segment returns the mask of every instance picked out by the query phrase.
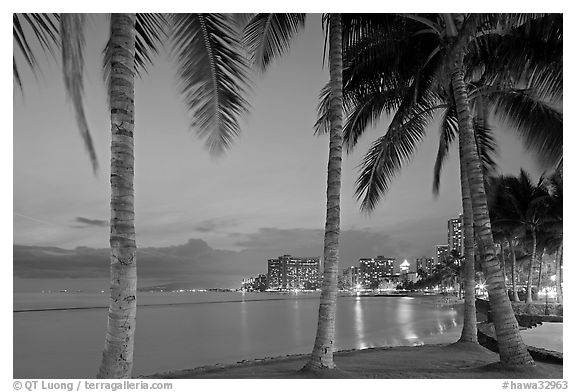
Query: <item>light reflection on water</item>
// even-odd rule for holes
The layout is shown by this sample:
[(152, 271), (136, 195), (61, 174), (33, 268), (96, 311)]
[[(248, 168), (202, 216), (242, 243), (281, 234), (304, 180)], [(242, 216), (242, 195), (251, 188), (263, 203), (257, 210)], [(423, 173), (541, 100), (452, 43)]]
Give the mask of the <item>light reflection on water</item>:
[(364, 319), (363, 314), (361, 297), (357, 296), (355, 302), (354, 309), (355, 329), (358, 347), (358, 348), (362, 349), (368, 347), (365, 341), (364, 324)]
[[(221, 295), (222, 303), (206, 303), (214, 300), (214, 296), (206, 297), (206, 301), (187, 305), (142, 307), (138, 309), (136, 337), (134, 376), (167, 370), (189, 368), (208, 364), (236, 362), (241, 360), (310, 352), (313, 346), (317, 324), (318, 298), (310, 295), (288, 296), (246, 293), (246, 295), (232, 294)], [(100, 361), (106, 321), (106, 309), (76, 311), (59, 311), (14, 313), (14, 378), (93, 377)], [(337, 349), (364, 348), (378, 346), (412, 345), (430, 342), (454, 342), (459, 337), (462, 314), (461, 310), (435, 306), (432, 298), (348, 297), (339, 297), (337, 309), (335, 345)], [(282, 300), (261, 300), (277, 298)]]

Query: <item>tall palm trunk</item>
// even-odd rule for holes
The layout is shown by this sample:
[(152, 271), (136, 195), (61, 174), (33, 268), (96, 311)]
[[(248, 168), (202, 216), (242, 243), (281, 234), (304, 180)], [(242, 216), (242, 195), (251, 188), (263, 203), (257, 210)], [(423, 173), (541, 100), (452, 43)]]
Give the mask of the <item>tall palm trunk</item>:
[(529, 263), (528, 273), (528, 277), (526, 287), (526, 296), (525, 303), (533, 303), (532, 292), (533, 270), (537, 255), (536, 254), (537, 250), (536, 237), (536, 230), (532, 226), (531, 232), (533, 244), (532, 249), (532, 254)]
[(342, 130), (342, 120), (343, 116), (342, 101), (342, 28), (340, 14), (331, 14), (329, 24), (330, 98), (330, 142), (327, 181), (327, 207), (324, 246), (324, 274), (321, 294), (316, 338), (313, 350), (305, 369), (313, 371), (335, 367), (333, 360), (337, 290), (337, 283), (339, 252), (341, 172), (343, 135)]
[[(474, 236), (473, 219), (472, 202), (470, 196), (470, 190), (465, 166), (461, 160), (460, 170), (461, 178), (461, 187), (463, 211), (464, 249), (464, 277), (463, 281), (464, 289), (464, 319), (462, 331), (459, 341), (464, 342), (472, 342), (477, 343), (477, 323), (475, 301), (475, 280), (474, 257)], [(460, 154), (462, 154), (461, 143), (460, 145)]]
[(537, 287), (536, 292), (539, 293), (541, 288), (542, 278), (542, 277), (543, 257), (545, 252), (545, 250), (543, 250), (539, 253), (538, 258), (539, 270), (537, 283)]
[(503, 246), (501, 242), (498, 245), (498, 246), (500, 250), (500, 256), (503, 276), (504, 278), (505, 283), (507, 279), (506, 272), (506, 260), (504, 254)]
[(134, 172), (134, 84), (135, 32), (135, 14), (112, 14), (111, 25), (112, 64), (110, 80), (111, 140), (111, 209), (110, 232), (111, 259), (110, 298), (106, 339), (101, 366), (97, 378), (130, 378), (132, 370), (136, 308), (136, 250), (134, 220), (134, 189), (133, 184)]
[(560, 247), (559, 252), (559, 256), (556, 261), (556, 283), (557, 301), (560, 303), (564, 302), (563, 301), (562, 284), (562, 268), (563, 248), (563, 244), (561, 244)]
[(515, 250), (513, 246), (513, 241), (511, 237), (508, 237), (507, 240), (509, 248), (511, 255), (511, 275), (512, 283), (513, 297), (513, 301), (518, 302), (520, 301), (519, 297), (518, 297), (516, 281), (516, 257)]
[(490, 304), (494, 317), (494, 323), (501, 363), (508, 365), (535, 365), (520, 335), (517, 320), (506, 292), (506, 288), (499, 261), (495, 256), (495, 248), (493, 240), (481, 165), (474, 139), (474, 134), (466, 84), (464, 80), (463, 59), (463, 50), (457, 50), (451, 72), (451, 83), (456, 105), (459, 127), (459, 137), (462, 148), (463, 163), (466, 168), (472, 201), (474, 220), (474, 228), (479, 241), (478, 246), (486, 279)]

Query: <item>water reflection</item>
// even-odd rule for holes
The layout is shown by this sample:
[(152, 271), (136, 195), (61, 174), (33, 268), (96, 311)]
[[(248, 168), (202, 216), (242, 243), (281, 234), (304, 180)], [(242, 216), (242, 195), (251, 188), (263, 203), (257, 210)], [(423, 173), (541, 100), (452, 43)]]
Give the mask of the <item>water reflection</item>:
[(398, 304), (397, 314), (399, 323), (402, 330), (403, 338), (409, 342), (413, 341), (414, 339), (418, 339), (418, 335), (416, 333), (414, 329), (414, 310), (413, 306), (407, 298), (401, 298)]
[(240, 343), (242, 351), (246, 351), (249, 350), (250, 344), (250, 338), (248, 328), (249, 330), (248, 319), (248, 312), (247, 308), (248, 304), (244, 300), (244, 295), (242, 298), (242, 302), (240, 302), (240, 324), (241, 336)]
[[(318, 317), (318, 298), (302, 295), (292, 298), (277, 294), (232, 294), (211, 293), (190, 296), (190, 303), (176, 306), (148, 306), (140, 308), (137, 330), (134, 374), (150, 374), (159, 371), (193, 367), (217, 363), (231, 363), (245, 359), (309, 352), (313, 346)], [(18, 378), (60, 378), (91, 377), (101, 355), (101, 332), (105, 327), (105, 309), (62, 312), (46, 311), (14, 314), (14, 362), (14, 375)], [(391, 346), (426, 343), (443, 343), (457, 341), (463, 314), (459, 308), (435, 307), (433, 299), (416, 299), (376, 297), (340, 297), (337, 304), (336, 343), (338, 349), (365, 348), (373, 346)], [(174, 300), (181, 302), (188, 299), (180, 296)], [(75, 344), (68, 344), (72, 337)]]
[(291, 319), (293, 320), (292, 332), (294, 341), (299, 343), (302, 339), (302, 335), (301, 314), (299, 300), (296, 299), (293, 303), (292, 310), (292, 315)]
[(358, 348), (367, 348), (367, 344), (365, 340), (365, 331), (363, 311), (363, 307), (361, 297), (357, 296), (355, 301), (354, 310), (354, 317), (355, 323), (354, 323), (357, 339)]

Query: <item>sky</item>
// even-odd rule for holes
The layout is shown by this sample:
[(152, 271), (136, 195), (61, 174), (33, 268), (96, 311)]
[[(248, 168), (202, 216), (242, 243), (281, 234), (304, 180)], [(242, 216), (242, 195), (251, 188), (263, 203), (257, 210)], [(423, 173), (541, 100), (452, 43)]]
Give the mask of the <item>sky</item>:
[[(319, 92), (328, 79), (328, 69), (322, 65), (324, 45), (320, 14), (308, 15), (306, 27), (295, 39), (288, 53), (272, 65), (267, 73), (255, 75), (250, 97), (251, 111), (242, 119), (242, 135), (223, 157), (212, 158), (189, 125), (191, 121), (179, 96), (174, 65), (163, 52), (148, 73), (135, 83), (135, 181), (136, 235), (141, 286), (175, 282), (197, 287), (237, 287), (242, 278), (266, 272), (266, 260), (282, 255), (322, 257), (325, 211), (328, 138), (312, 135)], [(75, 124), (73, 110), (65, 98), (59, 61), (49, 56), (39, 56), (41, 72), (35, 76), (22, 64), (24, 90), (13, 90), (13, 230), (15, 291), (74, 284), (79, 287), (100, 287), (108, 271), (109, 167), (110, 150), (109, 117), (101, 68), (101, 55), (108, 33), (106, 16), (98, 15), (90, 19), (86, 34), (86, 110), (100, 165), (99, 175), (94, 176)], [(381, 255), (402, 259), (433, 255), (434, 245), (447, 243), (447, 220), (461, 213), (460, 185), (457, 153), (454, 149), (443, 172), (440, 196), (432, 195), (432, 171), (438, 143), (438, 124), (433, 122), (415, 157), (392, 182), (390, 192), (371, 215), (361, 213), (353, 194), (358, 165), (373, 140), (384, 133), (389, 120), (383, 117), (378, 126), (366, 133), (353, 153), (343, 159), (341, 207), (341, 268), (356, 264), (359, 258)], [(495, 122), (499, 153), (497, 161), (503, 174), (517, 174), (524, 167), (535, 179), (543, 172), (510, 130)]]

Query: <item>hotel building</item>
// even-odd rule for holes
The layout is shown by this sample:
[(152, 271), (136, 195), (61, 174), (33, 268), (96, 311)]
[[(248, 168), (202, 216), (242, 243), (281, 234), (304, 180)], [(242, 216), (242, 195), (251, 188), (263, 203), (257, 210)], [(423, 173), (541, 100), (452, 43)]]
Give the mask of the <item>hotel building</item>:
[(360, 284), (365, 288), (372, 288), (377, 287), (381, 281), (392, 276), (394, 272), (394, 266), (395, 258), (387, 258), (383, 256), (378, 256), (376, 259), (372, 258), (364, 258), (359, 260), (359, 264)]
[(425, 257), (421, 257), (416, 259), (416, 262), (417, 272), (421, 270), (425, 272), (426, 274), (430, 274), (432, 272), (434, 264), (434, 260), (433, 258)]
[(450, 251), (449, 245), (436, 245), (435, 247), (434, 260), (434, 265), (436, 265), (446, 261), (448, 259)]
[(463, 221), (463, 216), (461, 213), (458, 218), (448, 220), (448, 242), (449, 252), (454, 251), (458, 252), (459, 255), (464, 255), (464, 244)]
[(320, 286), (319, 282), (320, 274), (320, 263), (319, 258), (297, 258), (290, 255), (284, 255), (276, 259), (268, 259), (268, 272), (267, 276), (268, 284), (268, 288), (274, 290), (307, 289), (314, 290)]
[(361, 285), (361, 277), (359, 267), (355, 266), (351, 266), (343, 270), (342, 281), (342, 287), (346, 289), (355, 288), (359, 285)]

